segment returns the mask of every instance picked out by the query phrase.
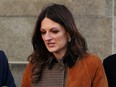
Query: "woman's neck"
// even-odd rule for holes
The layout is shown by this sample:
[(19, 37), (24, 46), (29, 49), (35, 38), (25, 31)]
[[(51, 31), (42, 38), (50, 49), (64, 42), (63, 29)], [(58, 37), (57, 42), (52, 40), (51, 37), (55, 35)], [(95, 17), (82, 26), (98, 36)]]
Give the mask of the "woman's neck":
[(56, 57), (55, 58), (59, 60), (63, 58), (66, 52), (66, 48), (65, 50), (63, 50), (59, 52), (55, 52), (52, 54)]

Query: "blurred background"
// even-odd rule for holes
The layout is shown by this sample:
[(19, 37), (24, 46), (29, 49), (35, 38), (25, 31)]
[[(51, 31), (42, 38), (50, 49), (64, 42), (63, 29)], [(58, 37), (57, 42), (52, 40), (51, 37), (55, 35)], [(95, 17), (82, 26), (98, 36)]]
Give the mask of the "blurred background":
[(14, 77), (17, 87), (21, 87), (21, 83), (22, 75), (23, 75), (26, 64), (28, 63), (27, 58), (31, 53), (33, 48), (32, 49), (31, 40), (32, 34), (34, 29), (35, 23), (39, 14), (41, 10), (46, 4), (51, 3), (56, 3), (63, 4), (67, 6), (74, 16), (75, 21), (78, 28), (87, 41), (89, 50), (90, 52), (98, 55), (101, 59), (102, 60), (108, 56), (112, 54), (116, 53), (116, 24), (115, 26), (116, 20), (116, 0), (0, 0), (0, 50), (6, 51), (5, 52), (8, 58), (10, 66), (10, 68)]

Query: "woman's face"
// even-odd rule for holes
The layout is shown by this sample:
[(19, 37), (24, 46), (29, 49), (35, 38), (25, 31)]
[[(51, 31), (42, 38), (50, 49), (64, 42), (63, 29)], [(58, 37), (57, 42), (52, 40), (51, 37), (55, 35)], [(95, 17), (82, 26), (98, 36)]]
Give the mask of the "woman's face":
[(69, 33), (65, 31), (67, 30), (64, 29), (64, 27), (48, 18), (44, 18), (41, 23), (41, 30), (40, 28), (42, 38), (44, 42), (46, 47), (47, 47), (48, 51), (54, 53), (62, 53), (63, 52), (64, 53), (66, 51), (68, 39)]

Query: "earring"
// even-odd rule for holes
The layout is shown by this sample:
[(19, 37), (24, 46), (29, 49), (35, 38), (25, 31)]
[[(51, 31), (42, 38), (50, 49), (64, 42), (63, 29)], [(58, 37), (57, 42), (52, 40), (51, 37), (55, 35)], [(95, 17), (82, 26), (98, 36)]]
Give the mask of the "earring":
[(68, 40), (69, 43), (71, 41), (71, 37), (69, 35)]

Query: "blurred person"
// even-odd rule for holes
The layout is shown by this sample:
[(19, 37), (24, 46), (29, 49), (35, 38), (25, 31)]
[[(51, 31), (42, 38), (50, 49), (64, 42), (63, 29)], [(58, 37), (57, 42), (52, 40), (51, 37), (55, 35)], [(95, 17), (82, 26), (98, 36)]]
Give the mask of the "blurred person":
[(14, 80), (14, 79), (10, 70), (9, 67), (8, 61), (6, 56), (4, 52), (2, 51), (0, 51), (0, 87), (16, 87)]
[(66, 6), (58, 4), (51, 4), (46, 7), (45, 6), (38, 17), (35, 28), (34, 33), (32, 38), (33, 52), (28, 58), (29, 59), (29, 63), (26, 68), (23, 76), (22, 83), (22, 87), (108, 87), (107, 79), (104, 70), (103, 65), (99, 57), (88, 52), (87, 45), (85, 40), (78, 30), (75, 24), (73, 17), (71, 13)]
[(103, 60), (103, 63), (105, 70), (108, 81), (109, 87), (116, 87), (116, 54), (113, 54), (109, 56)]

